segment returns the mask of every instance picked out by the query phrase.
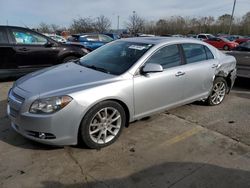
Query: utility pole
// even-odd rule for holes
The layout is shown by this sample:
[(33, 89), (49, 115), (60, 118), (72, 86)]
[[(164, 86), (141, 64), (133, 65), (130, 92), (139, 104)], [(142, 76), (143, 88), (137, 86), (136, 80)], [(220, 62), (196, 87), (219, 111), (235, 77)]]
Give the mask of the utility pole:
[(236, 0), (234, 0), (234, 2), (231, 16), (230, 25), (228, 34), (229, 34), (230, 36), (232, 27), (234, 12), (235, 10)]
[(118, 14), (117, 21), (117, 32), (119, 29), (119, 22), (120, 16)]

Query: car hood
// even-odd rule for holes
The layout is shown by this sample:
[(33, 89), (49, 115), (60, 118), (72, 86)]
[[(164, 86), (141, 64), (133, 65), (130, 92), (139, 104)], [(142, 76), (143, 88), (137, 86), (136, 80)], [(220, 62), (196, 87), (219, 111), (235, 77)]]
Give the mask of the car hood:
[(23, 77), (16, 81), (15, 86), (19, 88), (35, 95), (44, 95), (48, 94), (53, 93), (72, 90), (76, 90), (76, 91), (80, 88), (88, 88), (92, 87), (96, 85), (101, 85), (107, 83), (114, 82), (117, 76), (108, 74), (87, 68), (72, 62), (70, 63), (64, 64), (52, 67), (46, 68), (36, 72), (27, 75)]

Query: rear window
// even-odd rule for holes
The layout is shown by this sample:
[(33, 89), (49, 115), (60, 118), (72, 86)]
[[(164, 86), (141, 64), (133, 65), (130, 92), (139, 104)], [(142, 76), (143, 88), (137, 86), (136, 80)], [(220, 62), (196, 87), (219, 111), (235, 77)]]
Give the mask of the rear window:
[(8, 43), (8, 40), (6, 32), (4, 29), (0, 29), (0, 44), (3, 44)]
[(184, 52), (186, 59), (186, 63), (188, 64), (197, 62), (207, 60), (207, 57), (205, 49), (203, 45), (197, 44), (182, 44)]
[(208, 59), (214, 59), (214, 55), (212, 53), (208, 48), (209, 47), (204, 46), (206, 52), (207, 58)]

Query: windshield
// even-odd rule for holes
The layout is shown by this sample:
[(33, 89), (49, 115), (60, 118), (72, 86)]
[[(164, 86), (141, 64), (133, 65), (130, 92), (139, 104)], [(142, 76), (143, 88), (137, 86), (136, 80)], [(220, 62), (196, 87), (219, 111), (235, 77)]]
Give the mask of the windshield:
[(226, 38), (219, 38), (221, 39), (225, 42), (232, 42)]
[(85, 56), (80, 59), (80, 65), (100, 71), (112, 74), (117, 75), (123, 74), (125, 72), (147, 51), (153, 46), (152, 44), (138, 43), (123, 41), (116, 41), (114, 42), (106, 45), (92, 52)]

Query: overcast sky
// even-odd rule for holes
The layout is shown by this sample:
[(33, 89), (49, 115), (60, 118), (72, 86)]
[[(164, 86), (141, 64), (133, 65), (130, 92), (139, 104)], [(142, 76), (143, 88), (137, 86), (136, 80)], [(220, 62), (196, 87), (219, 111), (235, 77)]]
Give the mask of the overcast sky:
[[(117, 16), (120, 15), (120, 27), (123, 27), (125, 22), (134, 10), (139, 15), (149, 20), (155, 20), (160, 18), (164, 18), (172, 16), (188, 16), (192, 17), (207, 16), (212, 16), (217, 17), (226, 13), (231, 14), (233, 3), (234, 0), (38, 0), (0, 0), (0, 24), (4, 26), (7, 22), (10, 25), (15, 25), (24, 26), (24, 24), (30, 27), (36, 27), (41, 22), (50, 23), (48, 24), (54, 23), (63, 26), (69, 26), (73, 18), (86, 17), (90, 17), (94, 18), (100, 15), (104, 15), (112, 21), (112, 27), (116, 29), (117, 23)], [(235, 12), (235, 16), (241, 16), (250, 10), (250, 0), (237, 0)]]

